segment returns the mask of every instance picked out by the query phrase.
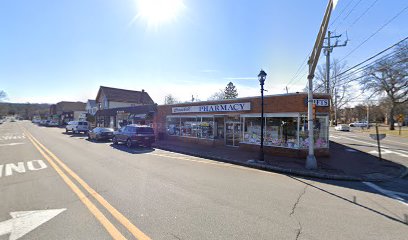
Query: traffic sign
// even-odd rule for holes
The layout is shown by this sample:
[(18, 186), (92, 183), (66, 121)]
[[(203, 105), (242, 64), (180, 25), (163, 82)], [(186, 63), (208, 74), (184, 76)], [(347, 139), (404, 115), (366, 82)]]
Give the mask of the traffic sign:
[(385, 138), (386, 136), (386, 134), (370, 134), (370, 138), (374, 139), (372, 140), (377, 140), (377, 136), (378, 136), (378, 140), (381, 140)]

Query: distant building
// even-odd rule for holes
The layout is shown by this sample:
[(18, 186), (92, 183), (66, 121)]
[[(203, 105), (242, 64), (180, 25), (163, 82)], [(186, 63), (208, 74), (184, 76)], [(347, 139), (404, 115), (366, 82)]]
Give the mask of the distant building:
[(142, 90), (143, 91), (138, 91), (122, 89), (100, 86), (96, 99), (96, 104), (99, 110), (116, 108), (131, 107), (143, 105), (150, 105), (155, 103), (146, 91)]
[(80, 120), (75, 118), (78, 117), (83, 113), (86, 113), (85, 108), (86, 110), (86, 103), (80, 102), (74, 102), (62, 101), (52, 105), (50, 107), (50, 117), (55, 120), (58, 120), (60, 124), (65, 124), (70, 121), (75, 120)]
[(96, 111), (97, 113), (98, 108), (96, 102), (96, 100), (94, 100), (88, 99), (87, 104), (86, 102), (86, 107), (85, 109), (88, 114), (95, 115)]
[(154, 113), (156, 109), (156, 106), (148, 93), (143, 90), (141, 91), (128, 90), (101, 86), (96, 97), (96, 105), (98, 109), (95, 115), (96, 117), (96, 122), (97, 126), (109, 127), (114, 128), (119, 128), (125, 125), (133, 123), (136, 124), (152, 124)]

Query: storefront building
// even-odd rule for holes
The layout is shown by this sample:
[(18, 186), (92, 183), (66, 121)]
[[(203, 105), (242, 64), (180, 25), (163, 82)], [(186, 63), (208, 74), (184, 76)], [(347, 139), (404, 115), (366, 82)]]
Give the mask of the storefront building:
[[(159, 139), (174, 141), (181, 141), (194, 144), (225, 145), (248, 151), (258, 151), (261, 139), (261, 97), (249, 97), (229, 100), (199, 102), (170, 105), (159, 105), (157, 111), (155, 122), (155, 126)], [(294, 94), (270, 95), (264, 97), (264, 144), (266, 153), (278, 155), (300, 157), (306, 156), (308, 145), (307, 112), (307, 93), (295, 93)], [(315, 94), (316, 114), (314, 133), (316, 156), (327, 156), (329, 152), (328, 126), (329, 106), (329, 95), (323, 94)]]
[(156, 111), (157, 105), (153, 104), (148, 105), (144, 105), (131, 107), (113, 108), (109, 109), (98, 110), (95, 115), (96, 125), (98, 127), (106, 127), (110, 128), (117, 129), (130, 124), (151, 125), (153, 124), (154, 115)]

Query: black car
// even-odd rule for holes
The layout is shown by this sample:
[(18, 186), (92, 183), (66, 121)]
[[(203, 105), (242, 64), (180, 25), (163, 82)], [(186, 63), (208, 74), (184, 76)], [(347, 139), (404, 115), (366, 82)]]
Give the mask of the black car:
[(110, 128), (97, 127), (88, 132), (88, 139), (90, 140), (94, 140), (98, 141), (101, 140), (109, 140), (113, 138), (114, 134), (114, 130)]
[(122, 142), (126, 143), (127, 147), (131, 147), (134, 145), (140, 145), (144, 146), (149, 147), (155, 142), (155, 137), (153, 128), (148, 126), (138, 125), (130, 125), (123, 127), (116, 132), (115, 131), (114, 136), (112, 140), (113, 144), (117, 144), (121, 142)]

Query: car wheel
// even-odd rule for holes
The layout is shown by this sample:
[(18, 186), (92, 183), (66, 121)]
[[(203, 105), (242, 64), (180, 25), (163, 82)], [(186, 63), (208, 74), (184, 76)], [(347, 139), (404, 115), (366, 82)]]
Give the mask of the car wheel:
[(112, 141), (114, 145), (117, 145), (118, 143), (117, 138), (115, 137), (113, 137)]
[(130, 148), (132, 147), (132, 142), (129, 138), (126, 142), (127, 147)]
[(88, 134), (88, 140), (90, 140), (91, 142), (92, 139), (89, 133)]

